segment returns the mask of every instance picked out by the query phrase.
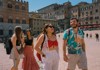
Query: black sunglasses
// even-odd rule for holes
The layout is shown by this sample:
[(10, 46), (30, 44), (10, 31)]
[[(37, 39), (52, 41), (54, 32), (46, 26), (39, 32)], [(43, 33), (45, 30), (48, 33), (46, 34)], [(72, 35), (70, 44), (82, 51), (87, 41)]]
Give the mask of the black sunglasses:
[(49, 26), (47, 27), (54, 28), (54, 26), (53, 26)]

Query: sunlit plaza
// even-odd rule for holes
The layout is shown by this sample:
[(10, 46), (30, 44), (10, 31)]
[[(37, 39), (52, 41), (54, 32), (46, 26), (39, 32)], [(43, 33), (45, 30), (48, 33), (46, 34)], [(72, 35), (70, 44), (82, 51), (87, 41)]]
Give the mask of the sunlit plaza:
[[(88, 70), (100, 70), (100, 0), (76, 0), (78, 1), (70, 0), (42, 0), (44, 1), (36, 0), (0, 0), (0, 70), (10, 70), (13, 64), (13, 62), (6, 53), (6, 50), (4, 46), (5, 45), (4, 42), (5, 42), (11, 37), (14, 32), (14, 27), (17, 26), (21, 26), (23, 32), (25, 36), (26, 34), (26, 29), (30, 29), (31, 30), (31, 34), (34, 38), (34, 45), (36, 44), (36, 40), (37, 36), (41, 33), (43, 28), (45, 24), (51, 24), (54, 26), (59, 46), (59, 53), (60, 57), (59, 66), (59, 70), (66, 70), (68, 65), (68, 63), (63, 60), (63, 49), (62, 45), (63, 39), (63, 32), (70, 27), (70, 19), (73, 18), (73, 17), (78, 19), (79, 21), (79, 27), (84, 30), (85, 34), (84, 36), (86, 47), (86, 52), (88, 64)], [(34, 54), (38, 63), (40, 67), (40, 70), (44, 70), (44, 64), (39, 61), (36, 56), (36, 51), (32, 54)], [(19, 65), (19, 70), (23, 70), (22, 67), (22, 59)], [(99, 39), (97, 41), (96, 37), (96, 33), (97, 34), (99, 35)], [(77, 66), (76, 70), (79, 70)]]

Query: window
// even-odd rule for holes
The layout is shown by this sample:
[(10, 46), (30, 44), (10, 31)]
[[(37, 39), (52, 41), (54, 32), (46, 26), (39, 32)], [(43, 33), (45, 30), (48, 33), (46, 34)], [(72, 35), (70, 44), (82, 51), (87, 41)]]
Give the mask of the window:
[(99, 16), (96, 18), (99, 19)]
[(96, 24), (98, 24), (98, 21), (96, 21)]
[(89, 7), (92, 9), (93, 9), (93, 6)]
[(90, 15), (92, 15), (92, 11), (90, 11)]
[(86, 16), (88, 16), (88, 12), (86, 12)]
[(22, 6), (22, 10), (25, 10), (25, 6)]
[(7, 7), (10, 8), (12, 8), (12, 4), (8, 3)]
[(86, 17), (86, 21), (88, 21), (88, 17)]
[(35, 25), (35, 22), (32, 23)]
[(20, 23), (20, 20), (18, 19), (16, 19), (16, 23)]
[(85, 13), (88, 14), (88, 12)]
[(80, 10), (83, 11), (83, 8)]
[(36, 24), (39, 25), (39, 23)]
[(98, 9), (96, 9), (95, 11), (97, 14), (98, 10)]
[(88, 22), (85, 23), (88, 24)]
[(9, 30), (9, 35), (12, 36), (13, 32), (13, 30)]
[(3, 35), (3, 31), (4, 30), (0, 29), (0, 35)]
[(2, 0), (0, 0), (0, 6), (3, 6), (3, 4)]
[(86, 7), (86, 11), (88, 8), (89, 7)]
[(92, 20), (90, 23), (91, 24), (93, 24)]
[(84, 16), (84, 12), (82, 12), (82, 16)]
[(86, 10), (86, 7), (84, 7), (84, 10)]
[(15, 5), (15, 9), (18, 10), (19, 10), (19, 6), (17, 5)]
[(96, 17), (95, 18), (95, 19), (99, 19), (99, 16), (98, 16)]
[(13, 20), (12, 19), (8, 19), (8, 23), (13, 23)]
[(26, 20), (22, 20), (22, 24), (26, 24)]
[(90, 17), (90, 20), (93, 20), (93, 17)]
[(0, 18), (0, 22), (3, 22), (3, 18), (1, 16)]
[(97, 2), (96, 4), (95, 2), (95, 6), (98, 6)]

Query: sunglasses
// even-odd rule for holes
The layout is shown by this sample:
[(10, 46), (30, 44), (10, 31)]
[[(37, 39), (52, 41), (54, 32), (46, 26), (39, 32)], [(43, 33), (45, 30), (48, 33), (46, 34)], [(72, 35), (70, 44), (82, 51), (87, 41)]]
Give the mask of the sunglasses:
[(47, 27), (54, 28), (54, 26), (53, 26), (49, 26)]

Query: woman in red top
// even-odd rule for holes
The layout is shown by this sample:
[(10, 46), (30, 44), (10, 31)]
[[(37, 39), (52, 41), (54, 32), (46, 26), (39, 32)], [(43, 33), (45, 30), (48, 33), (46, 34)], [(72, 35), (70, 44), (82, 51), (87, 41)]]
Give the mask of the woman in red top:
[[(56, 37), (54, 28), (55, 27), (50, 24), (46, 24), (43, 30), (43, 34), (41, 34), (37, 41), (35, 48), (37, 52), (41, 54), (42, 56), (42, 60), (44, 64), (44, 69), (47, 70), (58, 70), (59, 59), (58, 50), (58, 42), (56, 38)], [(41, 51), (40, 47), (42, 43), (43, 43), (43, 46)], [(44, 41), (44, 44), (43, 42)]]

